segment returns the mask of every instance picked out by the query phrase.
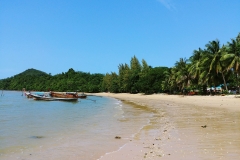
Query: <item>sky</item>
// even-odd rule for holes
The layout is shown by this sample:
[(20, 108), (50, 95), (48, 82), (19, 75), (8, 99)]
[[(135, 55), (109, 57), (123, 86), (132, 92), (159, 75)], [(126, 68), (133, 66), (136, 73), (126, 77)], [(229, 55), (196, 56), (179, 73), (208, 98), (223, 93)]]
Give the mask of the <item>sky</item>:
[(136, 56), (140, 62), (144, 59), (150, 66), (155, 67), (163, 66), (172, 67), (181, 58), (189, 58), (199, 47), (204, 49), (206, 44), (210, 41), (218, 39), (222, 45), (225, 44), (240, 33), (240, 0), (168, 0), (0, 0), (0, 79), (10, 77), (32, 68), (54, 75), (68, 71), (71, 67), (76, 71), (104, 74), (114, 72), (118, 73), (118, 68), (119, 64), (130, 64), (131, 57)]

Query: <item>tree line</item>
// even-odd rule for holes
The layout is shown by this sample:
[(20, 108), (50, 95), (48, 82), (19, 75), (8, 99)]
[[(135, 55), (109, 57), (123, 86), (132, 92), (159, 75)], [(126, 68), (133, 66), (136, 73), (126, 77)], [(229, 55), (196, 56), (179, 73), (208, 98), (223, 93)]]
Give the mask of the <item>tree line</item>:
[(168, 74), (167, 72), (165, 83), (165, 87), (170, 90), (180, 90), (184, 88), (193, 89), (199, 89), (206, 92), (205, 88), (213, 86), (215, 91), (217, 86), (221, 85), (223, 89), (227, 92), (229, 89), (234, 90), (239, 90), (240, 58), (240, 34), (235, 38), (231, 39), (230, 42), (221, 46), (219, 40), (209, 41), (205, 46), (205, 48), (200, 48), (193, 51), (193, 55), (188, 59), (184, 58), (180, 58), (180, 60), (176, 62), (174, 66)]
[(108, 73), (103, 77), (102, 87), (103, 91), (107, 92), (120, 93), (141, 93), (150, 94), (155, 93), (164, 92), (163, 88), (161, 87), (162, 81), (164, 81), (165, 76), (165, 72), (170, 72), (170, 69), (167, 67), (157, 67), (153, 68), (147, 64), (147, 62), (143, 59), (141, 63), (139, 61), (136, 56), (135, 56), (131, 58), (130, 65), (126, 64), (119, 64), (118, 69), (119, 70), (118, 75), (116, 72)]
[(210, 41), (206, 44), (204, 49), (200, 48), (193, 51), (193, 55), (189, 58), (181, 58), (176, 62), (172, 68), (162, 67), (157, 67), (153, 68), (147, 64), (147, 62), (143, 59), (141, 64), (135, 56), (131, 58), (130, 65), (126, 64), (120, 64), (118, 67), (119, 71), (118, 74), (114, 72), (108, 73), (104, 76), (102, 85), (105, 91), (108, 91), (116, 93), (120, 92), (137, 93), (141, 92), (147, 94), (163, 92), (172, 93), (178, 93), (184, 91), (197, 91), (201, 94), (207, 94), (207, 87), (214, 87), (216, 92), (216, 86), (221, 86), (225, 91), (226, 94), (229, 89), (239, 91), (240, 71), (240, 33), (239, 35), (226, 44), (221, 46), (219, 40)]
[(232, 39), (226, 44), (221, 45), (219, 40), (209, 41), (202, 50), (202, 48), (194, 49), (192, 56), (188, 58), (180, 58), (171, 68), (165, 67), (150, 67), (144, 59), (140, 62), (135, 55), (132, 57), (129, 64), (126, 63), (118, 65), (118, 73), (114, 72), (103, 74), (93, 74), (76, 71), (71, 68), (66, 72), (52, 76), (52, 75), (33, 69), (29, 69), (22, 73), (9, 78), (0, 80), (0, 89), (9, 90), (22, 90), (23, 87), (28, 90), (49, 91), (47, 90), (58, 91), (66, 91), (97, 92), (128, 93), (143, 93), (148, 94), (165, 92), (170, 93), (178, 93), (184, 90), (192, 91), (196, 90), (201, 94), (206, 94), (207, 90), (207, 87), (214, 87), (221, 86), (226, 91), (239, 89), (240, 73), (240, 33), (238, 36)]

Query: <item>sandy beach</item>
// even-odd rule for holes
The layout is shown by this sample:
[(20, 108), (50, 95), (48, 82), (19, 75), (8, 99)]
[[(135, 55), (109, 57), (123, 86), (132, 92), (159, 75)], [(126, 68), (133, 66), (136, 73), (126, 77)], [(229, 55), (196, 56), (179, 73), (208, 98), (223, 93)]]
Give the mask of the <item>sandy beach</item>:
[(145, 126), (127, 143), (116, 151), (112, 151), (99, 158), (101, 160), (119, 160), (126, 159), (130, 160), (135, 159), (153, 159), (179, 160), (226, 159), (239, 159), (240, 155), (240, 98), (236, 98), (233, 96), (182, 96), (157, 94), (153, 95), (131, 94), (96, 93), (95, 96), (103, 96), (116, 98), (121, 100), (126, 103), (134, 103), (144, 107), (148, 107), (154, 115), (150, 120), (149, 124)]

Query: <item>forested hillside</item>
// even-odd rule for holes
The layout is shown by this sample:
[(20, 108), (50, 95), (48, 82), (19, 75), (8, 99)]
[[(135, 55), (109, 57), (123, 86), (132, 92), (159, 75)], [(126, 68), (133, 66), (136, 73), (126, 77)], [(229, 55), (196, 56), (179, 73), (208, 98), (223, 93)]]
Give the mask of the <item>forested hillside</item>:
[(7, 90), (22, 90), (24, 87), (26, 90), (49, 91), (69, 91), (90, 92), (88, 93), (97, 92), (112, 92), (117, 93), (121, 92), (136, 93), (142, 92), (147, 94), (154, 93), (163, 92), (162, 81), (164, 81), (166, 72), (169, 73), (170, 69), (166, 67), (157, 67), (153, 68), (147, 64), (147, 63), (144, 59), (142, 66), (138, 61), (138, 59), (134, 56), (131, 61), (131, 66), (120, 64), (119, 67), (119, 76), (117, 73), (105, 74), (107, 75), (99, 74), (92, 74), (83, 72), (75, 71), (72, 68), (65, 72), (53, 76), (44, 72), (34, 69), (29, 69), (19, 74), (12, 77), (0, 80), (0, 89)]
[(51, 74), (45, 74), (47, 73), (34, 69), (29, 69), (19, 74), (12, 77), (0, 80), (0, 88), (4, 90), (21, 90), (24, 88), (27, 90), (48, 91), (50, 90), (55, 91), (70, 91), (95, 92), (99, 92), (101, 88), (101, 83), (104, 75), (100, 74), (93, 74), (81, 72), (76, 72), (71, 68), (67, 72), (63, 72), (54, 76), (49, 75)]

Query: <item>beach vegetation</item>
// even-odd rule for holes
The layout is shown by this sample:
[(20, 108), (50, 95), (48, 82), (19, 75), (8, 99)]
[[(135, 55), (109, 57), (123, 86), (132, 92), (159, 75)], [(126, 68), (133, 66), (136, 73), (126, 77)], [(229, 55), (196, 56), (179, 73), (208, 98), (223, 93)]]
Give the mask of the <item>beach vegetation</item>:
[[(187, 59), (188, 58), (180, 58), (171, 68), (165, 67), (154, 67), (149, 66), (143, 58), (141, 65), (138, 60), (136, 56), (132, 57), (130, 61), (130, 68), (126, 63), (125, 65), (121, 64), (119, 66), (119, 74), (113, 76), (119, 81), (118, 86), (119, 90), (116, 92), (133, 93), (142, 93), (149, 94), (162, 92), (166, 93), (175, 94), (199, 94), (203, 95), (210, 94), (222, 94), (219, 92), (230, 93), (228, 90), (234, 90), (239, 89), (240, 60), (240, 34), (234, 39), (233, 39), (225, 45), (221, 45), (219, 40), (210, 41), (206, 44), (204, 49), (200, 48), (193, 51), (193, 55)], [(108, 88), (104, 88), (111, 93), (115, 91)], [(207, 88), (214, 88), (213, 92)], [(217, 90), (221, 85), (221, 91)], [(111, 84), (111, 80), (107, 83)]]
[(98, 92), (126, 93), (130, 93), (134, 94), (139, 93), (149, 94), (158, 93), (181, 94), (188, 94), (192, 95), (199, 94), (216, 94), (237, 93), (236, 91), (240, 92), (240, 32), (236, 38), (231, 39), (227, 44), (223, 44), (221, 45), (218, 39), (210, 41), (206, 44), (204, 48), (199, 48), (193, 51), (193, 55), (188, 58), (180, 58), (171, 68), (162, 66), (152, 67), (143, 58), (140, 62), (135, 55), (131, 58), (129, 64), (123, 63), (118, 65), (118, 73), (114, 72), (103, 74), (93, 74), (77, 71), (71, 68), (67, 71), (56, 75), (52, 75), (35, 69), (29, 69), (15, 76), (0, 80), (0, 89), (7, 90), (22, 90), (23, 87), (27, 90), (50, 91), (74, 91), (95, 93)]

